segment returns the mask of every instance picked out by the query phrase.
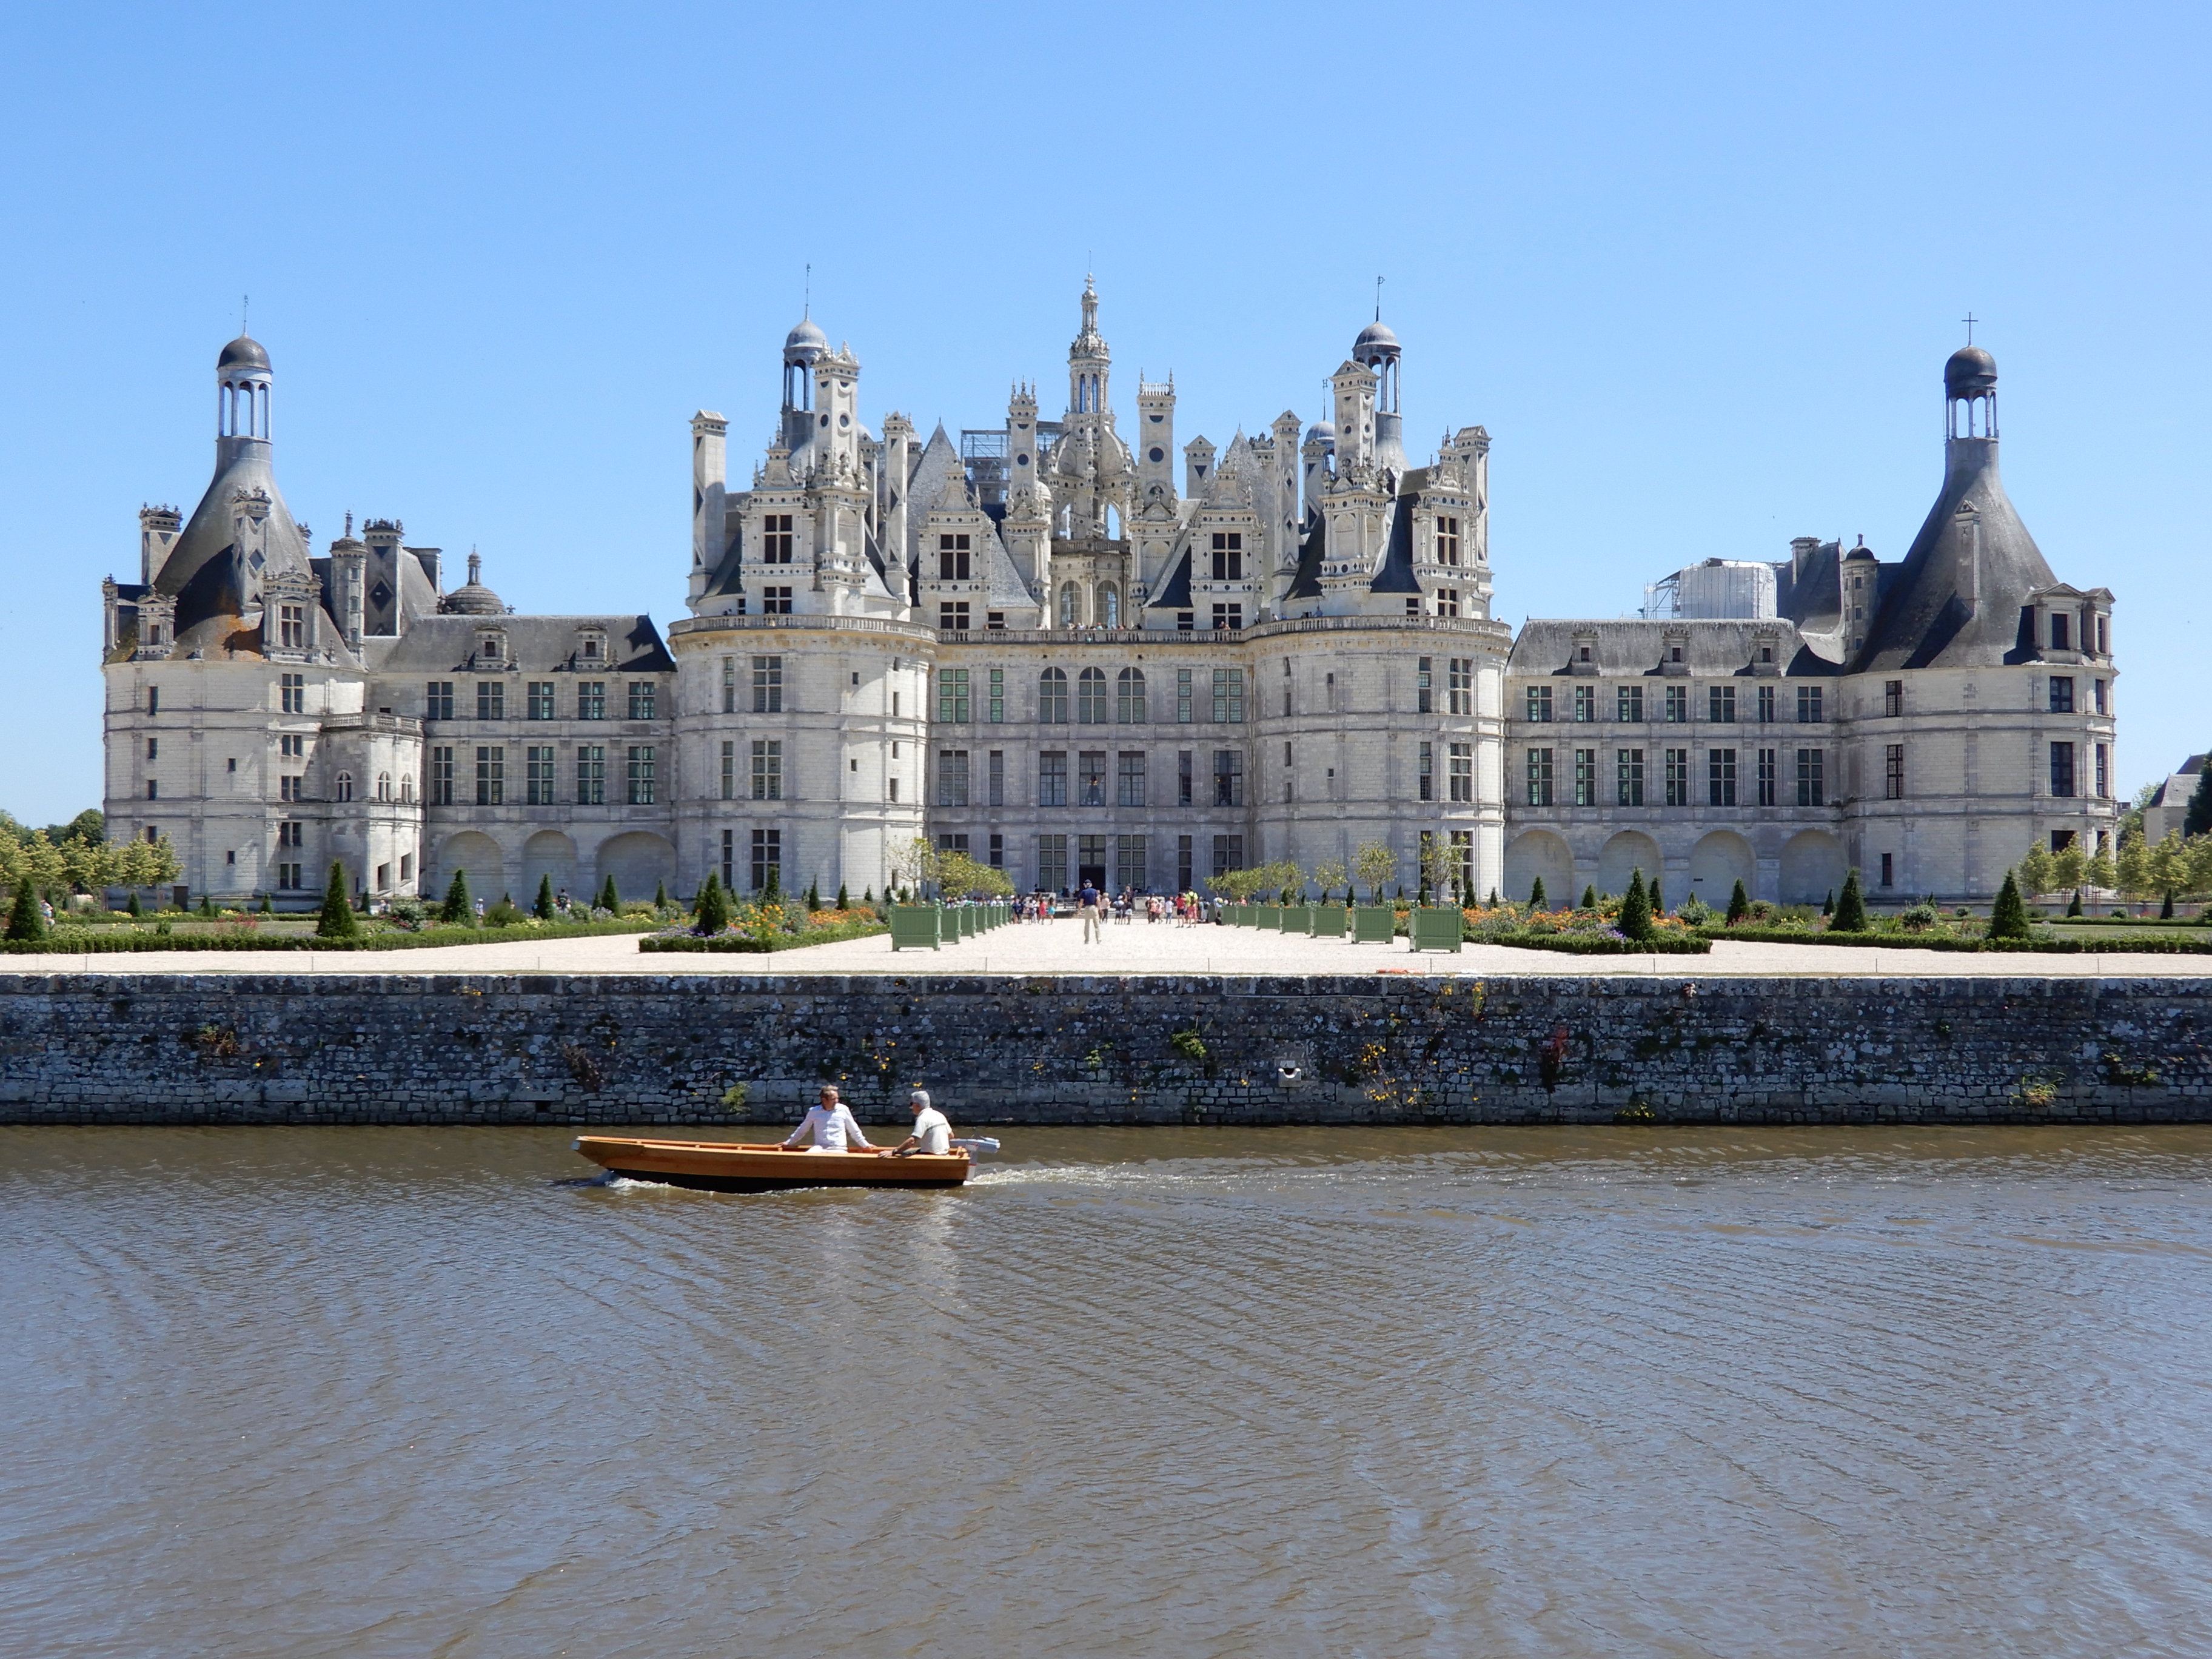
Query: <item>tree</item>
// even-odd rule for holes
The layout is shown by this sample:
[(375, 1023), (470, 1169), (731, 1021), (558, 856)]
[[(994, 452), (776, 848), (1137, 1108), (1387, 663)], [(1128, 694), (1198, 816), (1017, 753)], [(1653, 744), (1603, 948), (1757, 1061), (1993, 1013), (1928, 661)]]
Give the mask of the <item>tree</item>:
[(15, 884), (14, 901), (5, 931), (5, 938), (10, 941), (37, 942), (47, 938), (47, 930), (37, 893), (27, 882), (19, 881)]
[(2051, 858), (2053, 890), (2078, 888), (2085, 878), (2087, 861), (2078, 837)]
[(1842, 894), (1829, 927), (1831, 932), (1850, 933), (1866, 931), (1869, 926), (1857, 868), (1852, 868), (1848, 873)]
[[(763, 904), (772, 903), (781, 905), (782, 898), (780, 875), (780, 864), (769, 864), (767, 868), (767, 879), (758, 896)], [(611, 877), (609, 884), (611, 890)]]
[(665, 908), (669, 903), (665, 888), (665, 880), (657, 881), (655, 896), (653, 903), (656, 909)]
[(1632, 880), (1616, 926), (1623, 937), (1634, 942), (1644, 942), (1650, 937), (1652, 931), (1650, 906), (1639, 867), (1632, 872)]
[(811, 881), (805, 895), (805, 906), (810, 914), (821, 908), (818, 889), (818, 877)]
[(1648, 887), (1647, 898), (1652, 913), (1656, 915), (1664, 914), (1666, 907), (1662, 892), (1660, 878), (1656, 872)]
[(1547, 908), (1547, 896), (1545, 884), (1541, 877), (1538, 876), (1533, 879), (1528, 903), (1532, 910), (1540, 911)]
[(1313, 882), (1320, 888), (1320, 902), (1328, 904), (1332, 891), (1340, 887), (1346, 887), (1349, 899), (1347, 865), (1341, 858), (1331, 858), (1318, 861), (1311, 872)]
[(1993, 905), (1988, 932), (1989, 939), (2002, 940), (2026, 939), (2029, 935), (2029, 924), (2025, 905), (2013, 871), (2008, 871)]
[(717, 873), (710, 871), (697, 896), (694, 931), (702, 935), (711, 935), (720, 933), (729, 923), (729, 908), (726, 894), (721, 885)]
[(360, 925), (349, 900), (343, 863), (334, 860), (316, 930), (317, 937), (334, 939), (352, 939), (360, 936)]
[(466, 925), (473, 921), (472, 904), (465, 870), (456, 868), (440, 912), (440, 921), (446, 923)]
[(2112, 884), (2129, 899), (2139, 901), (2156, 890), (2149, 877), (2148, 850), (2141, 832), (2137, 830), (2122, 833), (2117, 858), (2113, 860), (2114, 876)]
[(2200, 766), (2197, 784), (2191, 797), (2185, 812), (2181, 832), (2185, 839), (2212, 832), (2212, 757)]
[(616, 880), (611, 871), (605, 878), (599, 901), (599, 908), (618, 914), (620, 906), (620, 899)]
[(143, 909), (137, 890), (134, 887), (129, 892), (126, 906), (127, 913), (135, 919), (143, 916)]
[(1739, 878), (1734, 884), (1726, 912), (1726, 922), (1732, 926), (1744, 919), (1748, 914), (1749, 902), (1743, 881)]
[(1369, 886), (1370, 906), (1382, 903), (1382, 890), (1395, 878), (1397, 866), (1397, 856), (1387, 844), (1380, 842), (1367, 842), (1356, 849), (1352, 871), (1358, 881)]
[(848, 889), (842, 881), (837, 891), (836, 908), (841, 913), (850, 908)]
[(1586, 884), (1581, 901), (1580, 908), (1585, 910), (1593, 910), (1597, 908), (1598, 899), (1593, 884)]
[(2017, 866), (2025, 898), (2032, 898), (2051, 890), (2055, 879), (2053, 857), (2046, 847), (2039, 842), (2033, 843)]
[(1460, 848), (1444, 832), (1423, 832), (1419, 852), (1424, 887), (1440, 902), (1446, 890), (1455, 885), (1461, 870)]
[(894, 845), (888, 853), (887, 862), (892, 882), (895, 885), (921, 888), (937, 877), (938, 848), (926, 837), (917, 836), (906, 842)]
[(532, 907), (532, 914), (540, 920), (550, 921), (556, 916), (555, 895), (549, 872), (541, 874), (541, 883)]
[(1830, 889), (1825, 896), (1821, 908), (1821, 914), (1825, 916), (1832, 916), (1836, 908), (1836, 896), (1834, 889)]
[(2100, 847), (2084, 861), (2084, 879), (2089, 887), (2110, 891), (2118, 890), (2118, 879), (2115, 860), (2111, 854)]
[(2074, 890), (2065, 914), (2068, 917), (2079, 917), (2084, 914), (2081, 890), (2078, 888)]

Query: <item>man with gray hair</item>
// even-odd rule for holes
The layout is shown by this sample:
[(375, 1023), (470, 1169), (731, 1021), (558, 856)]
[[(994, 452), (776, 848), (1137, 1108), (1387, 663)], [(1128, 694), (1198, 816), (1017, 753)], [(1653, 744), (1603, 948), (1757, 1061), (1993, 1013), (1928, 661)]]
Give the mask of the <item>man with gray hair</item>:
[(909, 1106), (915, 1115), (915, 1133), (890, 1153), (900, 1157), (918, 1153), (943, 1156), (950, 1152), (950, 1126), (945, 1115), (933, 1107), (927, 1091), (917, 1087), (910, 1092)]

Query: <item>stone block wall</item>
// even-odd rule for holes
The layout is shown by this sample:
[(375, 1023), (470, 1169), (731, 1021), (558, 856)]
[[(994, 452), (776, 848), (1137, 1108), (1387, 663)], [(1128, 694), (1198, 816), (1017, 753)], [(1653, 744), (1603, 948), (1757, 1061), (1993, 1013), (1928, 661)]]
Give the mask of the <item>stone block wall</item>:
[(1407, 975), (1280, 977), (115, 975), (0, 975), (0, 1120), (7, 1122), (789, 1124), (823, 1081), (837, 1082), (865, 1121), (902, 1122), (907, 1087), (927, 1085), (957, 1124), (2141, 1121), (2212, 1121), (2212, 981), (2164, 979), (1703, 979), (1685, 975), (1474, 979)]

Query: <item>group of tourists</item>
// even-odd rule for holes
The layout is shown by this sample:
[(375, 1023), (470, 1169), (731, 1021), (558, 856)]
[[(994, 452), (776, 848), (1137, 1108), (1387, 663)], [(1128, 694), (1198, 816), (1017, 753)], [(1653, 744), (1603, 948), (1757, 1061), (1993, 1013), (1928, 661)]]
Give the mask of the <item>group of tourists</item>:
[[(1087, 881), (1076, 891), (1073, 900), (1075, 917), (1084, 924), (1085, 942), (1095, 942), (1106, 922), (1131, 923), (1140, 915), (1147, 923), (1194, 927), (1209, 921), (1208, 902), (1194, 891), (1171, 895), (1143, 895), (1126, 888), (1118, 895), (1110, 895)], [(1020, 921), (1052, 921), (1063, 901), (1056, 895), (1040, 891), (1013, 902), (1014, 917)]]

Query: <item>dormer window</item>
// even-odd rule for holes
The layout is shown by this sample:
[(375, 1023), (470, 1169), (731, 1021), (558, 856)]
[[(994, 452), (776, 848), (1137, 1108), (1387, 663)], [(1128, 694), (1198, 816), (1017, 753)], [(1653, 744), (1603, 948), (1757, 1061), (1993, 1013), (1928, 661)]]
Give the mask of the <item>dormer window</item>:
[(2068, 617), (2062, 613), (2052, 615), (2050, 620), (2050, 637), (2051, 647), (2055, 650), (2065, 650), (2069, 648), (2069, 629)]
[(1677, 645), (1671, 647), (1669, 660), (1674, 663), (1680, 664), (1684, 660), (1683, 647)]
[(1591, 647), (1586, 644), (1578, 647), (1578, 661), (1587, 663), (1592, 660)]
[(1759, 661), (1764, 664), (1771, 664), (1774, 661), (1773, 647), (1770, 646), (1762, 646), (1759, 650)]
[(278, 606), (279, 622), (279, 647), (283, 649), (295, 650), (305, 648), (305, 605), (297, 604), (282, 604)]
[(584, 640), (582, 647), (582, 656), (588, 661), (594, 661), (600, 659), (600, 642), (597, 638), (588, 637)]
[(488, 663), (496, 663), (504, 659), (503, 636), (494, 631), (480, 635), (477, 653), (479, 660)]

